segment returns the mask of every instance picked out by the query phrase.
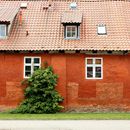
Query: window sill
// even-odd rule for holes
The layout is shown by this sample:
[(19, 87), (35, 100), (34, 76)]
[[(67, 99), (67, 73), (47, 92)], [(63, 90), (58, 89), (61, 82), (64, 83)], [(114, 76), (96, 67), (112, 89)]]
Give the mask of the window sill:
[(102, 78), (86, 78), (86, 80), (102, 80), (104, 78), (100, 77)]
[(22, 77), (25, 79), (29, 79), (31, 77)]
[(0, 40), (6, 40), (7, 38), (7, 36), (3, 37), (0, 36)]

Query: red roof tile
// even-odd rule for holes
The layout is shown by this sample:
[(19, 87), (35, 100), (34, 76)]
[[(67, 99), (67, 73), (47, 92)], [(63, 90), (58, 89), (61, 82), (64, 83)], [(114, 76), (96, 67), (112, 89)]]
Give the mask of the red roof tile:
[[(28, 1), (28, 5), (27, 9), (22, 10), (23, 17), (22, 26), (19, 25), (19, 15), (17, 15), (13, 23), (11, 31), (8, 37), (8, 39), (0, 40), (0, 50), (130, 50), (130, 32), (129, 34), (130, 26), (130, 1), (110, 1), (106, 0), (98, 2), (94, 2), (85, 0), (77, 3), (77, 10), (83, 14), (82, 21), (80, 25), (80, 40), (68, 40), (64, 39), (64, 27), (61, 22), (62, 15), (66, 12), (70, 11), (69, 4), (71, 3), (68, 1), (62, 0), (53, 1), (53, 6), (46, 9), (42, 7), (47, 5), (48, 1)], [(0, 8), (15, 7), (19, 5), (23, 1), (8, 1), (2, 0), (0, 3)], [(97, 25), (105, 23), (107, 30), (107, 35), (97, 35)], [(25, 34), (28, 30), (28, 35)]]

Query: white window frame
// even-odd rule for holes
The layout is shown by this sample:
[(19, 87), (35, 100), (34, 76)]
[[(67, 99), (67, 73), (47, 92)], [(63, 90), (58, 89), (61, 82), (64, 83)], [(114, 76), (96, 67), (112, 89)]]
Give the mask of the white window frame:
[[(41, 65), (41, 57), (33, 56), (25, 56), (24, 59), (24, 75), (23, 73), (24, 77), (25, 78), (29, 78), (29, 76), (26, 76), (25, 73), (25, 67), (27, 66), (31, 66), (31, 75), (32, 75), (34, 71), (34, 66), (35, 64), (35, 66), (39, 66), (40, 69)], [(34, 59), (35, 58), (39, 58), (39, 63), (37, 65), (36, 63), (34, 64)], [(26, 63), (26, 58), (31, 58), (31, 63)]]
[(106, 25), (100, 24), (99, 26), (98, 24), (97, 31), (98, 35), (106, 35), (107, 33)]
[(7, 25), (3, 24), (0, 24), (0, 27), (3, 26), (5, 27), (5, 32), (4, 36), (1, 36), (0, 34), (0, 38), (6, 38), (7, 34)]
[[(99, 57), (87, 57), (89, 58), (85, 58), (85, 75), (86, 79), (103, 79), (103, 58)], [(92, 67), (93, 69), (93, 77), (87, 77), (87, 67)], [(96, 75), (96, 67), (101, 67), (101, 77), (95, 77)], [(93, 59), (94, 63), (92, 64), (87, 64), (87, 60), (89, 59)], [(95, 64), (96, 59), (101, 59), (101, 64)]]
[[(68, 39), (78, 39), (79, 37), (79, 32), (78, 34), (79, 30), (79, 27), (76, 25), (70, 25), (72, 26), (68, 25), (66, 27), (65, 34), (66, 34), (65, 38)], [(67, 28), (69, 27), (75, 27), (76, 30), (75, 33), (76, 34), (75, 37), (67, 37)]]

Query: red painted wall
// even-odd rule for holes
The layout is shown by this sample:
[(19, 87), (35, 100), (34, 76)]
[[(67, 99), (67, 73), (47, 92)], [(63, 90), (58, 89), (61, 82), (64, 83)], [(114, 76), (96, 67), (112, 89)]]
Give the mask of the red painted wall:
[[(29, 53), (31, 54), (0, 54), (0, 105), (11, 106), (15, 106), (19, 104), (22, 100), (23, 98), (23, 86), (21, 86), (21, 82), (23, 79), (24, 57), (25, 56), (41, 56), (42, 62), (47, 61), (49, 65), (53, 66), (54, 70), (59, 76), (58, 84), (57, 89), (65, 99), (63, 104), (66, 108), (71, 107), (77, 107), (93, 105), (94, 106), (98, 105), (109, 106), (117, 106), (130, 107), (130, 66), (129, 68), (130, 62), (130, 55), (99, 55), (97, 56), (81, 54), (33, 54)], [(103, 79), (93, 80), (91, 80), (85, 79), (85, 58), (87, 57), (102, 57), (103, 59)]]

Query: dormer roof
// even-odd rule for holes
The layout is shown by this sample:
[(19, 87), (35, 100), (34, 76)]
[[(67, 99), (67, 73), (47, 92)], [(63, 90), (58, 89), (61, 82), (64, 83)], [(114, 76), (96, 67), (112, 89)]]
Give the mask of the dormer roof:
[(63, 13), (61, 19), (61, 23), (64, 23), (62, 24), (67, 23), (74, 23), (72, 24), (79, 23), (79, 25), (82, 21), (82, 16), (83, 16), (82, 12), (77, 11), (73, 10), (75, 11), (71, 11), (65, 12)]
[(12, 7), (7, 6), (9, 7), (0, 7), (0, 23), (12, 23), (12, 21), (13, 21), (15, 17), (18, 12), (19, 8), (18, 7), (14, 7), (10, 6)]

